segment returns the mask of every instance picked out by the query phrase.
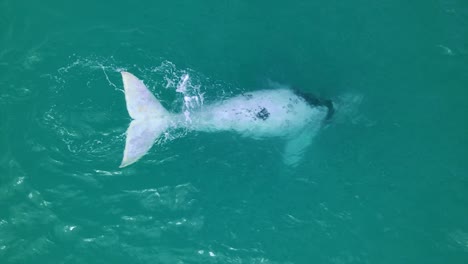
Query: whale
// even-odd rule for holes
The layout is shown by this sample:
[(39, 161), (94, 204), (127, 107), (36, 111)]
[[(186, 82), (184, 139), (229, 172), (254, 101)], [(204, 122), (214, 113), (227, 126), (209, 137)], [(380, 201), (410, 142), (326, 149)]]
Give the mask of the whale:
[(285, 88), (267, 89), (244, 93), (230, 98), (207, 104), (191, 112), (189, 117), (186, 113), (172, 113), (168, 111), (146, 86), (144, 82), (131, 73), (124, 71), (121, 74), (123, 82), (126, 106), (129, 115), (132, 119), (126, 132), (125, 146), (120, 168), (126, 167), (134, 163), (144, 156), (151, 148), (158, 138), (170, 129), (184, 128), (190, 131), (194, 131), (214, 133), (224, 131), (236, 133), (243, 137), (247, 137), (259, 140), (269, 138), (282, 138), (285, 142), (283, 157), (284, 163), (292, 166), (297, 165), (313, 138), (318, 132), (330, 119), (334, 111), (333, 103), (329, 100), (321, 100), (314, 96)]

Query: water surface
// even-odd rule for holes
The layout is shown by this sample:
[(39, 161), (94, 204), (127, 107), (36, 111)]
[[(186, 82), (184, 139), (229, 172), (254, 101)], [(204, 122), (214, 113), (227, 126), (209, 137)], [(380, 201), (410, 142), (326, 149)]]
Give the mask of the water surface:
[[(0, 263), (468, 263), (467, 187), (468, 125), (466, 121), (468, 72), (468, 8), (465, 2), (453, 0), (425, 1), (291, 1), (203, 1), (76, 2), (53, 1), (41, 2), (1, 0), (0, 9)], [(126, 111), (120, 76), (122, 69), (138, 75), (170, 111), (180, 111), (184, 96), (175, 90), (183, 74), (191, 75), (190, 93), (203, 94), (208, 103), (279, 84), (332, 99), (338, 105), (335, 117), (315, 138), (300, 164), (293, 168), (282, 164), (283, 141), (272, 139), (259, 141), (228, 133), (209, 134), (180, 131), (159, 140), (147, 156), (131, 167), (119, 169), (129, 117)]]

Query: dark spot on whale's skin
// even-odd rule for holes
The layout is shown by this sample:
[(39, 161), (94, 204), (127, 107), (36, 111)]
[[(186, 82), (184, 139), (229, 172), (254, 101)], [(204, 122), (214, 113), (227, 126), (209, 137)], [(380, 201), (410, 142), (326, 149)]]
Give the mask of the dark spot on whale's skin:
[(251, 94), (243, 94), (244, 97), (248, 100), (252, 99), (253, 95)]
[(294, 104), (297, 105), (299, 102), (300, 101), (296, 98), (292, 99), (294, 98), (289, 98), (289, 101)]
[(270, 114), (266, 108), (262, 108), (256, 115), (257, 118), (264, 120), (269, 119), (267, 118), (271, 115)]

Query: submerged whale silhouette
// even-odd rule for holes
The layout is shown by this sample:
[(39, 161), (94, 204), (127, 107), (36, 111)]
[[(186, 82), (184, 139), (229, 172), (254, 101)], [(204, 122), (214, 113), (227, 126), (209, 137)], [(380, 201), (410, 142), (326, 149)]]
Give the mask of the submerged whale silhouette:
[(230, 131), (237, 132), (243, 136), (259, 139), (269, 137), (281, 137), (286, 140), (286, 144), (283, 157), (286, 164), (291, 165), (297, 164), (306, 148), (325, 120), (329, 119), (333, 112), (333, 105), (330, 100), (323, 101), (311, 96), (301, 95), (289, 89), (262, 90), (243, 94), (226, 100), (208, 105), (191, 114), (189, 120), (182, 114), (169, 113), (145, 86), (143, 82), (129, 72), (121, 72), (123, 80), (127, 110), (132, 120), (126, 133), (126, 141), (123, 158), (120, 167), (125, 167), (135, 162), (147, 153), (159, 136), (169, 128), (178, 128), (183, 127), (190, 130), (210, 132), (223, 131)]

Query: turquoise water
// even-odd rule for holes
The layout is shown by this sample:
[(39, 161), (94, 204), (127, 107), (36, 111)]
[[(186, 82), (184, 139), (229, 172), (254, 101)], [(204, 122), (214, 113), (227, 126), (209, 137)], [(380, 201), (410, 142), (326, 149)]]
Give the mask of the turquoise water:
[[(215, 1), (143, 1), (125, 2), (0, 0), (0, 263), (468, 263), (468, 140), (468, 102), (468, 5), (462, 0), (420, 1)], [(203, 94), (207, 103), (276, 85), (289, 86), (333, 100), (337, 108), (335, 117), (315, 138), (295, 169), (282, 164), (283, 141), (276, 139), (254, 140), (226, 132), (210, 134), (179, 131), (160, 140), (142, 160), (126, 169), (119, 169), (129, 118), (126, 110), (120, 74), (124, 69), (140, 77), (170, 111), (179, 111), (184, 97), (175, 91), (181, 77), (187, 73), (191, 76), (190, 91)]]

